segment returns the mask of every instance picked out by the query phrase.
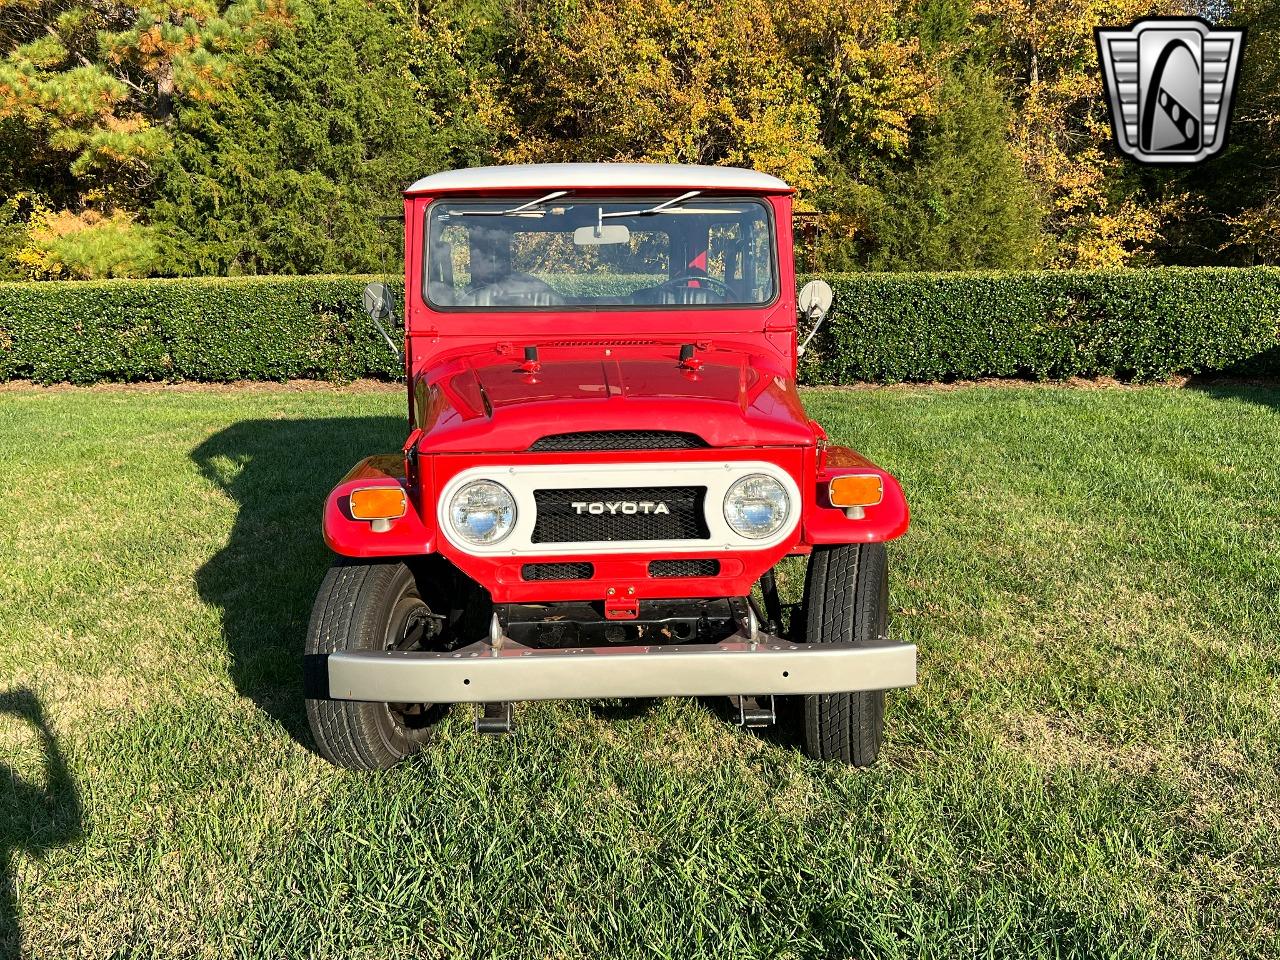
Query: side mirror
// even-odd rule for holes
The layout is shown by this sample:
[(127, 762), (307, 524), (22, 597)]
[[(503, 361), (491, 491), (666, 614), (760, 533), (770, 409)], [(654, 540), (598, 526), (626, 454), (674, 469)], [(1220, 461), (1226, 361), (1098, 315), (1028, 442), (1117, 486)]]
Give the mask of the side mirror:
[(398, 360), (403, 364), (403, 358), (399, 348), (390, 336), (381, 321), (395, 317), (396, 309), (396, 299), (393, 291), (387, 284), (380, 282), (370, 282), (364, 289), (362, 299), (364, 308), (376, 329)]
[(798, 302), (799, 312), (813, 322), (813, 327), (797, 349), (797, 355), (802, 357), (831, 307), (833, 300), (833, 292), (829, 284), (823, 280), (812, 280), (805, 285), (799, 293)]
[(820, 322), (830, 309), (833, 299), (833, 292), (829, 284), (823, 280), (812, 280), (805, 285), (799, 293), (798, 302), (799, 311), (809, 319)]
[(363, 291), (363, 305), (366, 312), (375, 322), (394, 317), (396, 310), (396, 302), (394, 293), (387, 284), (380, 282), (370, 282)]

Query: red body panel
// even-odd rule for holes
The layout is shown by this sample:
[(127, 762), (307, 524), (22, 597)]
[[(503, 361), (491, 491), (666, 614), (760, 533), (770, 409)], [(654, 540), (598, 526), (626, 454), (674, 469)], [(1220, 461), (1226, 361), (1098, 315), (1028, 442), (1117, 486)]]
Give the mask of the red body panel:
[[(489, 591), (496, 602), (746, 596), (759, 577), (786, 555), (807, 552), (813, 545), (889, 540), (906, 531), (909, 515), (901, 487), (891, 475), (847, 448), (828, 446), (822, 428), (808, 419), (796, 390), (796, 311), (789, 194), (765, 194), (773, 210), (777, 239), (779, 296), (768, 306), (747, 308), (486, 311), (465, 313), (434, 311), (421, 295), (423, 227), (431, 196), (406, 196), (406, 355), (411, 431), (404, 453), (363, 460), (330, 494), (324, 513), (324, 539), (336, 553), (354, 557), (414, 556), (438, 551)], [(655, 541), (651, 550), (628, 554), (476, 556), (437, 534), (436, 493), (459, 472), (475, 467), (549, 464), (722, 463), (761, 460), (785, 469), (802, 492), (801, 518), (789, 538), (769, 548), (674, 553)], [(698, 449), (535, 453), (529, 447), (546, 434), (607, 430), (667, 430), (696, 434), (707, 446)], [(382, 534), (351, 518), (346, 498), (355, 487), (400, 484), (407, 490), (410, 510)], [(846, 473), (875, 473), (883, 477), (884, 499), (855, 520), (826, 499), (829, 479)], [(522, 565), (567, 559), (592, 562), (596, 575), (585, 581), (523, 581)], [(654, 579), (647, 574), (649, 560), (671, 558), (720, 560), (717, 577)], [(695, 370), (679, 364), (680, 345), (697, 343)], [(538, 346), (538, 361), (532, 369), (522, 361), (525, 346)]]
[(697, 371), (679, 367), (679, 342), (624, 344), (609, 341), (568, 345), (554, 342), (539, 344), (539, 370), (525, 373), (517, 359), (522, 353), (507, 342), (478, 348), (469, 345), (436, 355), (434, 364), (417, 369), (414, 378), (414, 419), (424, 433), (418, 450), (425, 453), (500, 451), (520, 452), (548, 433), (576, 430), (675, 430), (694, 433), (712, 447), (813, 445), (815, 435), (780, 356), (738, 339), (702, 341)]
[[(325, 543), (337, 554), (353, 557), (388, 557), (421, 555), (435, 552), (435, 522), (433, 513), (421, 509), (423, 490), (408, 479), (404, 454), (373, 456), (358, 463), (329, 494), (324, 509), (322, 526)], [(401, 486), (406, 488), (408, 508), (405, 516), (392, 521), (388, 532), (374, 533), (369, 522), (354, 519), (350, 514), (349, 495), (355, 489), (377, 486)]]
[[(909, 510), (899, 482), (889, 473), (849, 448), (827, 445), (820, 450), (813, 501), (805, 505), (803, 524), (804, 528), (804, 542), (810, 545), (886, 541), (894, 539), (906, 532), (909, 522)], [(882, 478), (883, 496), (879, 504), (863, 508), (865, 516), (856, 520), (847, 518), (844, 508), (832, 507), (828, 494), (828, 483), (835, 477), (850, 474), (876, 474)]]

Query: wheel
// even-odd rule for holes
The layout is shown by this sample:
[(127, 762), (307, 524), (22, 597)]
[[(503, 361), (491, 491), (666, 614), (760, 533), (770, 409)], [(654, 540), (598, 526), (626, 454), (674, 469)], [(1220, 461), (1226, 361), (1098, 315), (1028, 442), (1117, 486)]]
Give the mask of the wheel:
[[(871, 642), (886, 635), (888, 607), (888, 568), (884, 544), (870, 544), (815, 547), (809, 561), (805, 589), (805, 643)], [(842, 761), (857, 766), (869, 766), (877, 759), (883, 736), (884, 690), (804, 696), (803, 713), (805, 752), (814, 759)]]
[[(440, 631), (439, 620), (426, 603), (414, 572), (402, 562), (366, 563), (340, 561), (329, 569), (317, 596), (310, 623), (306, 646), (308, 655), (350, 651), (411, 650), (431, 649)], [(334, 764), (357, 770), (385, 770), (421, 749), (447, 708), (443, 705), (382, 703), (308, 699), (305, 709), (318, 752)]]

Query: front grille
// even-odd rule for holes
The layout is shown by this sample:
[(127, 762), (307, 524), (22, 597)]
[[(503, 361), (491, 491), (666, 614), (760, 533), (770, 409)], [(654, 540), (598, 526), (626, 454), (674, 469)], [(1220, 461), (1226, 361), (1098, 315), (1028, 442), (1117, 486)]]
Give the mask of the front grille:
[[(578, 542), (704, 540), (710, 536), (704, 517), (705, 486), (667, 487), (551, 489), (535, 491), (536, 519), (531, 539), (532, 543), (574, 543)], [(658, 503), (666, 506), (665, 512), (655, 513)], [(599, 512), (591, 512), (591, 506), (598, 506)]]
[(720, 561), (713, 559), (672, 559), (670, 560), (656, 560), (649, 563), (648, 571), (650, 576), (656, 578), (708, 577), (718, 575), (720, 571)]
[(702, 439), (693, 434), (673, 431), (592, 431), (555, 434), (542, 437), (529, 448), (533, 452), (554, 451), (648, 450), (655, 449), (693, 449), (707, 446)]
[(522, 578), (526, 581), (553, 581), (586, 580), (591, 579), (594, 573), (594, 566), (588, 562), (554, 562), (525, 564), (522, 568)]

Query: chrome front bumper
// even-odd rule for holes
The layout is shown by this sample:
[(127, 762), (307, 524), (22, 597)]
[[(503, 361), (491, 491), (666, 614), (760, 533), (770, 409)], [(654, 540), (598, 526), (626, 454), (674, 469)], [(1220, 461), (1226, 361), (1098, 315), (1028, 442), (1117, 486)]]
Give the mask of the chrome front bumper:
[(308, 697), (353, 701), (454, 703), (586, 698), (818, 694), (909, 687), (916, 682), (916, 646), (897, 642), (797, 644), (761, 633), (755, 644), (742, 635), (714, 644), (548, 649), (524, 647), (503, 637), (499, 643), (478, 642), (454, 651), (440, 653), (344, 652), (308, 657), (306, 685)]

